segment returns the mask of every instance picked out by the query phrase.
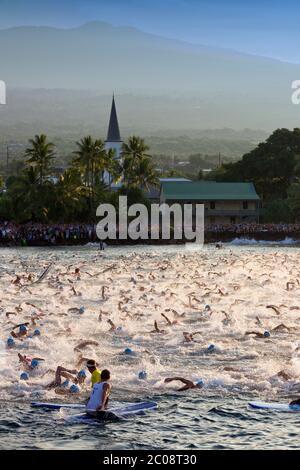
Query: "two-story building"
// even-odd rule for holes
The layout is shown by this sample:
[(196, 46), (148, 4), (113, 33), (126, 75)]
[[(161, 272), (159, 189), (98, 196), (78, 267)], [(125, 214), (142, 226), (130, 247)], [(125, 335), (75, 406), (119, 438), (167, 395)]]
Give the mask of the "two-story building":
[(170, 205), (177, 203), (182, 205), (187, 204), (205, 204), (205, 223), (212, 224), (227, 224), (248, 223), (259, 222), (260, 199), (254, 187), (253, 183), (222, 183), (211, 181), (191, 181), (189, 182), (161, 182), (160, 197), (160, 203), (166, 203)]

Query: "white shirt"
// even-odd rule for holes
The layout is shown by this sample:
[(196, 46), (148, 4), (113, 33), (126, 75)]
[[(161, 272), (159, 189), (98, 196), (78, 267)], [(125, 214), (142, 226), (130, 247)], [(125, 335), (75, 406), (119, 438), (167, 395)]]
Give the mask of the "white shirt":
[(102, 404), (103, 390), (104, 385), (108, 383), (106, 382), (99, 382), (94, 385), (94, 386), (89, 400), (85, 408), (89, 411), (96, 411), (97, 408)]

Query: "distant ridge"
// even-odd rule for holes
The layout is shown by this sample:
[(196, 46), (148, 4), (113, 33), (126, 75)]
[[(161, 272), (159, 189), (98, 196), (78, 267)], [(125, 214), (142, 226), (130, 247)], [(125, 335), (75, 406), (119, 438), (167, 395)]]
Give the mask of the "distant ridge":
[[(245, 127), (270, 130), (276, 127), (297, 127), (300, 121), (300, 108), (291, 104), (291, 82), (300, 78), (300, 65), (287, 63), (272, 59), (248, 55), (233, 51), (204, 46), (199, 46), (146, 33), (130, 27), (118, 27), (102, 22), (93, 22), (69, 29), (26, 26), (0, 30), (0, 43), (5, 53), (1, 58), (0, 79), (6, 81), (8, 92), (8, 104), (5, 111), (1, 110), (1, 122), (17, 122), (24, 113), (26, 122), (30, 119), (38, 123), (57, 119), (56, 114), (64, 115), (62, 121), (66, 127), (76, 120), (82, 128), (91, 128), (87, 121), (82, 119), (86, 105), (84, 92), (79, 100), (80, 92), (90, 91), (96, 98), (88, 97), (91, 114), (100, 108), (101, 100), (97, 101), (98, 94), (111, 96), (113, 89), (119, 95), (134, 95), (138, 100), (126, 96), (126, 107), (118, 98), (118, 112), (122, 118), (122, 126), (136, 130), (142, 122), (142, 128), (153, 129), (240, 128)], [(20, 108), (14, 99), (20, 92), (14, 93), (13, 88), (22, 89), (26, 95), (26, 89), (32, 89), (32, 93), (26, 97), (28, 109)], [(67, 90), (74, 90), (74, 106), (71, 99)], [(52, 95), (52, 101), (47, 100), (52, 89), (58, 92)], [(33, 109), (37, 102), (36, 96), (40, 98), (38, 109)], [(35, 94), (34, 90), (49, 90)], [(107, 108), (100, 111), (107, 116)], [(97, 116), (98, 126), (103, 125)]]

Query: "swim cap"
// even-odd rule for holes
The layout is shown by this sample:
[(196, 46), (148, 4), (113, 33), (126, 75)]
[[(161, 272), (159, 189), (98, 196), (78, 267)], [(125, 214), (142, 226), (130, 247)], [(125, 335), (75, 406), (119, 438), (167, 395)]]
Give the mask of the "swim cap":
[(22, 374), (21, 372), (20, 379), (23, 380), (28, 380), (29, 378), (29, 376), (27, 372), (23, 372)]
[(69, 385), (69, 380), (68, 379), (64, 381), (61, 385), (62, 388), (67, 388)]
[(79, 309), (79, 313), (82, 314), (85, 312), (85, 308), (84, 307), (80, 307)]
[(264, 337), (270, 337), (271, 336), (269, 331), (265, 331), (264, 333)]
[(33, 336), (40, 336), (41, 334), (40, 330), (38, 329), (36, 329), (33, 334)]
[(79, 393), (80, 391), (80, 389), (77, 385), (73, 384), (70, 388), (70, 392), (73, 393)]
[(38, 367), (39, 365), (39, 361), (35, 359), (34, 358), (31, 362), (31, 367), (34, 368)]
[(84, 370), (80, 370), (78, 373), (78, 377), (81, 377), (86, 378), (86, 374)]
[(9, 337), (7, 341), (7, 346), (11, 347), (14, 346), (15, 346), (15, 342), (12, 337)]
[(209, 305), (206, 305), (205, 308), (205, 310), (210, 310), (211, 309)]
[(21, 332), (27, 332), (27, 328), (26, 325), (20, 325), (19, 330)]
[(138, 374), (138, 378), (141, 380), (146, 380), (147, 378), (147, 372), (145, 371), (140, 371)]
[(202, 387), (203, 385), (204, 387), (204, 381), (202, 379), (198, 379), (200, 380), (196, 381), (196, 386)]
[(133, 353), (132, 349), (128, 348), (127, 347), (124, 351), (124, 354), (129, 355), (133, 354)]
[(207, 351), (209, 352), (213, 352), (211, 351), (215, 350), (215, 346), (212, 344), (208, 346)]

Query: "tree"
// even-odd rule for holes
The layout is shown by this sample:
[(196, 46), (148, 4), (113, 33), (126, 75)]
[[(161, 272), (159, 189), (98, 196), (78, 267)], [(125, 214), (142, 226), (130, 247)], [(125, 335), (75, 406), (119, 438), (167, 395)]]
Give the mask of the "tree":
[(54, 186), (49, 182), (45, 182), (43, 185), (43, 190), (41, 190), (40, 180), (40, 174), (37, 168), (30, 166), (24, 173), (23, 177), (15, 177), (8, 186), (7, 193), (2, 197), (5, 199), (12, 202), (12, 208), (11, 219), (21, 223), (30, 221), (37, 222), (48, 222), (49, 220), (48, 216), (50, 195), (53, 196)]
[(75, 157), (73, 161), (73, 167), (79, 171), (82, 174), (87, 191), (86, 194), (89, 201), (90, 213), (91, 216), (95, 207), (96, 193), (96, 188), (99, 194), (99, 185), (103, 190), (106, 189), (103, 182), (103, 175), (105, 171), (107, 171), (112, 174), (115, 179), (120, 173), (120, 169), (118, 163), (115, 159), (115, 152), (111, 149), (106, 151), (105, 146), (103, 141), (99, 139), (95, 140), (90, 136), (87, 136), (76, 143), (78, 150), (74, 152)]
[(263, 221), (266, 223), (293, 223), (294, 219), (293, 213), (291, 208), (287, 200), (275, 200), (268, 203), (263, 214)]
[(300, 218), (300, 183), (293, 183), (288, 190), (288, 197), (287, 199), (288, 205), (295, 219), (295, 220), (299, 222)]
[(47, 136), (43, 134), (39, 135), (36, 135), (34, 139), (30, 139), (29, 142), (31, 145), (31, 147), (26, 149), (25, 155), (30, 158), (25, 162), (32, 167), (37, 169), (38, 175), (38, 184), (41, 185), (43, 184), (46, 177), (50, 175), (51, 163), (55, 156), (55, 152), (54, 151), (55, 147), (53, 143), (47, 141)]
[(276, 199), (283, 199), (287, 197), (287, 190), (295, 175), (300, 173), (299, 157), (300, 155), (300, 129), (297, 128), (292, 131), (285, 129), (278, 129), (272, 133), (266, 141), (260, 144), (253, 150), (243, 156), (241, 160), (235, 163), (224, 164), (219, 170), (210, 175), (210, 179), (217, 175), (217, 181), (245, 181), (253, 182), (258, 192), (264, 201), (268, 201)]
[(152, 157), (147, 152), (149, 148), (141, 137), (133, 136), (129, 138), (128, 142), (123, 144), (122, 150), (123, 166), (123, 177), (125, 186), (129, 188), (144, 188), (149, 189), (150, 186), (158, 183), (157, 173), (152, 162)]
[(82, 184), (80, 172), (74, 168), (69, 168), (60, 176), (55, 188), (55, 198), (51, 210), (51, 218), (56, 220), (71, 221), (76, 221), (81, 220), (87, 209), (86, 200), (86, 187)]

